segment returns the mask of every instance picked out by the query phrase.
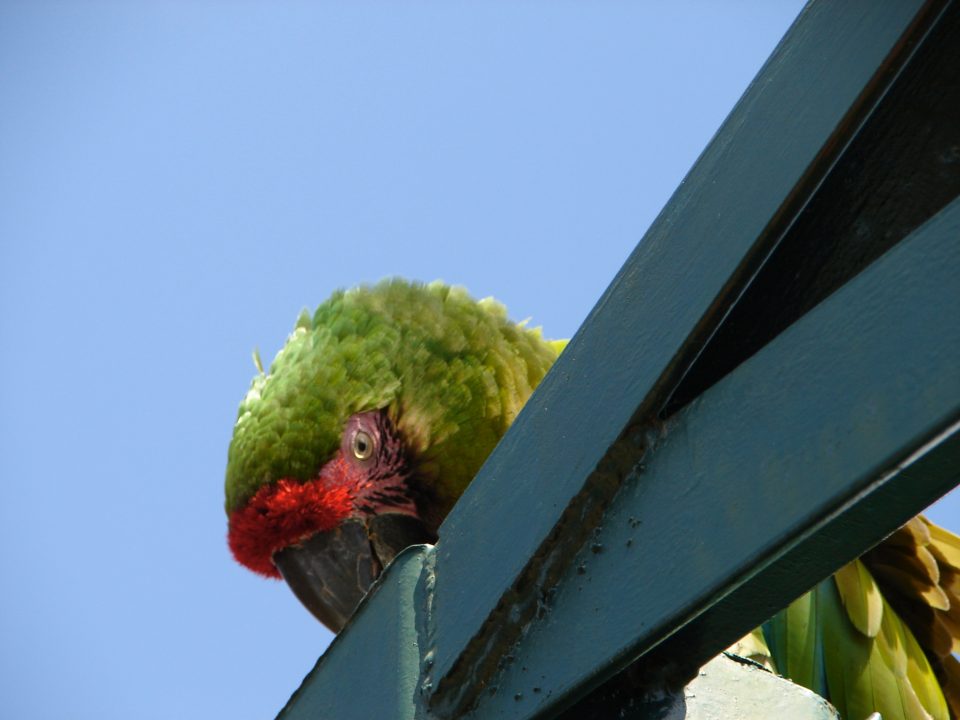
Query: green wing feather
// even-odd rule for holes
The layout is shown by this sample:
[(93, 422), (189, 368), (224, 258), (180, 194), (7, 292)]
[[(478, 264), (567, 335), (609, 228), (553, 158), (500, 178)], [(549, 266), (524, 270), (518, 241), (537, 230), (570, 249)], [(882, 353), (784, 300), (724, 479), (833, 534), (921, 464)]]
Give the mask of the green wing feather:
[(941, 706), (925, 709), (907, 676), (908, 661), (904, 637), (908, 631), (884, 602), (883, 621), (876, 637), (870, 638), (856, 629), (843, 606), (835, 581), (831, 578), (819, 585), (816, 590), (823, 615), (824, 662), (830, 699), (845, 719), (864, 718), (878, 710), (886, 720), (946, 718), (947, 714), (933, 714), (939, 709), (946, 709)]
[(803, 595), (765, 624), (762, 628), (768, 643), (776, 670), (794, 681), (826, 697), (826, 679), (824, 673), (822, 639), (817, 594), (812, 591)]
[(960, 677), (960, 664), (951, 654), (960, 642), (955, 618), (960, 614), (960, 565), (960, 538), (932, 524), (922, 517), (915, 518), (859, 560), (854, 560), (762, 626), (775, 670), (830, 699), (844, 718), (861, 719), (878, 710), (885, 720), (958, 718)]
[(878, 586), (863, 564), (857, 559), (838, 570), (833, 576), (840, 598), (849, 620), (860, 633), (869, 638), (875, 637), (880, 630), (883, 613), (883, 602)]

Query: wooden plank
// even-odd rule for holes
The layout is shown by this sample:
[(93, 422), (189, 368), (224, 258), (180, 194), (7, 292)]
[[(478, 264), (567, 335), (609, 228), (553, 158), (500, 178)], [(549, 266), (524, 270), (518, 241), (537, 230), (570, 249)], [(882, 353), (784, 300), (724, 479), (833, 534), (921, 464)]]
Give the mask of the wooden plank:
[[(429, 688), (420, 683), (420, 669), (430, 662), (419, 654), (426, 631), (424, 620), (429, 609), (430, 566), (434, 548), (422, 546), (409, 549), (390, 565), (365, 604), (365, 612), (349, 624), (278, 717), (282, 720), (329, 718), (340, 720), (368, 720), (372, 718), (394, 718), (402, 720), (428, 717), (425, 702)], [(719, 720), (746, 714), (758, 720), (808, 719), (836, 720), (836, 713), (825, 700), (746, 661), (720, 656), (705, 666), (684, 693), (649, 698), (633, 703), (633, 717), (674, 718), (688, 720)]]
[(878, 104), (765, 261), (761, 272), (753, 279), (674, 392), (666, 414), (688, 402), (766, 344), (770, 340), (960, 195), (960, 86), (960, 8), (953, 2), (911, 51), (910, 56)]
[(394, 559), (389, 571), (365, 598), (345, 630), (337, 636), (300, 687), (278, 716), (278, 720), (315, 720), (319, 718), (351, 719), (388, 718), (398, 720), (414, 720), (419, 705), (420, 651), (422, 612), (427, 605), (423, 599), (430, 572), (423, 572), (434, 551), (432, 547), (414, 546), (404, 551)]
[(509, 647), (536, 608), (520, 602), (518, 588), (539, 580), (560, 577), (573, 549), (583, 542), (576, 528), (589, 528), (644, 447), (644, 440), (623, 434), (637, 418), (656, 412), (677, 380), (776, 241), (807, 192), (819, 182), (888, 83), (908, 45), (902, 38), (920, 30), (910, 24), (934, 11), (918, 2), (857, 4), (815, 3), (805, 10), (613, 282), (557, 364), (440, 530), (437, 564), (438, 582), (433, 620), (438, 643), (433, 674), (440, 691), (435, 712), (454, 717), (470, 699), (460, 691), (492, 674), (497, 655), (490, 647)]
[[(554, 715), (614, 667), (661, 641), (652, 656), (657, 666), (664, 657), (700, 663), (960, 480), (960, 317), (942, 310), (960, 306), (960, 199), (679, 414), (612, 504), (592, 543), (582, 550), (542, 614), (504, 664), (470, 716), (522, 718)], [(427, 717), (435, 626), (432, 621), (435, 548), (410, 547), (397, 558), (281, 714), (281, 718)], [(768, 677), (734, 678), (729, 667), (710, 663), (706, 676), (719, 673), (714, 683), (696, 680), (687, 693), (645, 706), (654, 715), (683, 703), (684, 717), (723, 717), (761, 692), (768, 717), (781, 717), (785, 706), (798, 716), (828, 715), (820, 704), (787, 682)], [(722, 690), (733, 681), (738, 689), (725, 695)], [(581, 717), (576, 708), (564, 717)]]
[(475, 717), (528, 718), (558, 710), (630, 660), (662, 643), (648, 666), (657, 668), (666, 659), (700, 664), (960, 482), (960, 247), (960, 198), (956, 201), (682, 411), (667, 427), (644, 459), (644, 465), (619, 492), (594, 537), (561, 580), (548, 607), (511, 652), (513, 659), (491, 682), (497, 691), (479, 694)]
[[(862, 131), (939, 15), (942, 2), (881, 8), (815, 4), (804, 12), (608, 290), (555, 368), (442, 529), (437, 550), (417, 549), (391, 569), (285, 710), (282, 717), (453, 717), (479, 702), (474, 715), (523, 718), (555, 713), (641, 653), (653, 665), (667, 658), (699, 663), (790, 600), (807, 576), (822, 577), (955, 482), (960, 460), (959, 435), (948, 433), (907, 467), (892, 466), (945, 422), (942, 404), (958, 397), (955, 369), (944, 364), (945, 351), (956, 354), (956, 324), (942, 328), (947, 345), (932, 347), (930, 316), (914, 332), (903, 314), (959, 299), (944, 278), (959, 276), (937, 233), (956, 232), (956, 204), (841, 291), (703, 394), (723, 373), (714, 373), (673, 407), (685, 407), (664, 426), (657, 415), (701, 351), (760, 266), (791, 238), (804, 247), (796, 219), (824, 196), (824, 188), (845, 183), (835, 167), (860, 156), (849, 147), (876, 145)], [(916, 222), (940, 206), (903, 208)], [(644, 452), (650, 456), (641, 480), (629, 473)], [(775, 482), (746, 490), (737, 481), (773, 477)], [(933, 242), (932, 256), (905, 249)], [(819, 484), (812, 489), (801, 482), (815, 468)], [(887, 338), (877, 327), (889, 320), (897, 330)], [(847, 313), (866, 312), (864, 323), (851, 324)], [(761, 537), (754, 537), (755, 514), (762, 515)], [(932, 287), (916, 282), (929, 268)], [(867, 370), (849, 365), (858, 352)], [(846, 266), (847, 278), (868, 260)], [(533, 692), (531, 668), (542, 674)], [(680, 557), (664, 571), (663, 557)]]

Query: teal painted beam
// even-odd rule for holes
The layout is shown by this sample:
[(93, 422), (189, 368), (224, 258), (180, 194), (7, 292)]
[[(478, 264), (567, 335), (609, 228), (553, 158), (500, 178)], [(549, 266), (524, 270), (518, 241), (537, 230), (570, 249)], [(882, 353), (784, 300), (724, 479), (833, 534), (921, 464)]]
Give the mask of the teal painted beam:
[[(644, 466), (618, 493), (593, 539), (559, 583), (549, 604), (478, 698), (472, 717), (532, 718), (556, 713), (617, 667), (661, 641), (665, 657), (702, 662), (960, 481), (960, 316), (946, 311), (960, 306), (960, 198), (680, 413), (648, 451)], [(432, 680), (431, 648), (440, 643), (432, 617), (435, 600), (434, 548), (418, 546), (401, 553), (280, 715), (283, 720), (302, 718), (425, 718)], [(710, 718), (709, 708), (746, 702), (712, 686), (702, 711)], [(805, 699), (786, 683), (768, 691), (804, 706)], [(770, 680), (760, 677), (737, 687), (751, 698)], [(659, 716), (660, 706), (636, 717)], [(808, 712), (824, 713), (814, 702)]]
[(412, 720), (420, 716), (420, 669), (421, 665), (423, 614), (430, 604), (425, 600), (431, 576), (429, 568), (434, 550), (432, 546), (413, 546), (400, 553), (365, 598), (347, 626), (336, 638), (278, 716), (278, 720), (315, 720), (322, 718), (341, 720), (383, 718), (394, 720)]
[(802, 189), (815, 187), (884, 90), (910, 43), (901, 42), (917, 18), (933, 12), (919, 2), (891, 3), (814, 3), (803, 12), (672, 198), (440, 530), (435, 620), (438, 643), (434, 673), (439, 688), (458, 692), (469, 679), (490, 675), (496, 661), (486, 648), (511, 644), (533, 611), (533, 604), (516, 605), (516, 588), (558, 576), (582, 540), (575, 528), (589, 528), (643, 449), (645, 439), (624, 434), (641, 417), (654, 414), (764, 258), (806, 197)]
[(699, 398), (666, 425), (644, 459), (643, 469), (630, 477), (612, 503), (591, 543), (583, 548), (557, 586), (549, 606), (510, 652), (513, 660), (489, 681), (496, 691), (477, 694), (476, 718), (546, 718), (640, 655), (663, 643), (649, 667), (668, 659), (702, 663), (888, 533), (960, 482), (960, 203), (958, 199)]
[[(384, 717), (393, 720), (425, 720), (429, 715), (424, 703), (429, 690), (420, 679), (420, 669), (429, 666), (429, 659), (422, 654), (430, 599), (432, 547), (421, 546), (408, 549), (390, 565), (364, 603), (364, 611), (350, 622), (281, 713), (280, 720), (314, 720), (328, 718), (339, 720), (367, 720)], [(770, 720), (836, 720), (837, 714), (826, 701), (807, 690), (782, 679), (747, 661), (721, 656), (708, 663), (684, 691), (633, 702), (618, 716), (630, 720), (725, 720), (732, 717), (766, 718)]]
[[(954, 433), (905, 468), (896, 464), (960, 414), (942, 404), (956, 401), (957, 324), (943, 309), (958, 306), (956, 252), (937, 232), (956, 233), (956, 203), (755, 355), (663, 423), (657, 417), (678, 382), (884, 96), (944, 3), (837, 4), (821, 2), (803, 12), (443, 527), (436, 551), (421, 548), (400, 556), (285, 709), (281, 717), (457, 717), (476, 702), (474, 717), (550, 717), (644, 651), (648, 660), (671, 656), (698, 663), (790, 600), (794, 585), (824, 576), (956, 482), (960, 445)], [(765, 513), (761, 537), (753, 537), (755, 515)], [(631, 472), (646, 453), (641, 477)]]

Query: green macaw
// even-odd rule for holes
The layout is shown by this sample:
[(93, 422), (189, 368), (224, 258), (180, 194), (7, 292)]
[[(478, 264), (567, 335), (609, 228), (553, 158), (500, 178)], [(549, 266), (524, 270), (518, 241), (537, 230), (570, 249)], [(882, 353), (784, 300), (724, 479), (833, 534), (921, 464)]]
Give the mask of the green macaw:
[[(539, 330), (509, 321), (504, 307), (491, 299), (475, 301), (462, 288), (391, 280), (334, 294), (310, 316), (305, 310), (266, 374), (261, 367), (240, 407), (229, 451), (225, 485), (229, 545), (237, 561), (261, 575), (284, 578), (306, 607), (335, 633), (341, 629), (374, 579), (398, 552), (410, 544), (435, 541), (439, 525), (566, 344), (543, 339)], [(919, 516), (739, 642), (735, 648), (832, 700), (844, 718), (862, 718), (878, 710), (884, 719), (960, 717), (960, 665), (951, 653), (960, 650), (960, 539)]]

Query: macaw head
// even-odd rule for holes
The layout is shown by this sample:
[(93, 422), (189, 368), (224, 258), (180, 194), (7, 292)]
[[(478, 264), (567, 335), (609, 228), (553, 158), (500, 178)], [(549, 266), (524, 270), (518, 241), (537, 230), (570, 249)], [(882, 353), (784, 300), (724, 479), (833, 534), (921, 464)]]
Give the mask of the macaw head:
[(266, 373), (258, 373), (240, 407), (229, 450), (225, 486), (229, 547), (238, 562), (259, 574), (284, 580), (312, 613), (335, 632), (340, 630), (383, 567), (406, 545), (435, 541), (438, 526), (557, 356), (559, 345), (542, 340), (539, 332), (508, 321), (504, 307), (490, 299), (475, 302), (462, 288), (392, 280), (335, 293), (312, 314), (302, 313), (291, 336)]

